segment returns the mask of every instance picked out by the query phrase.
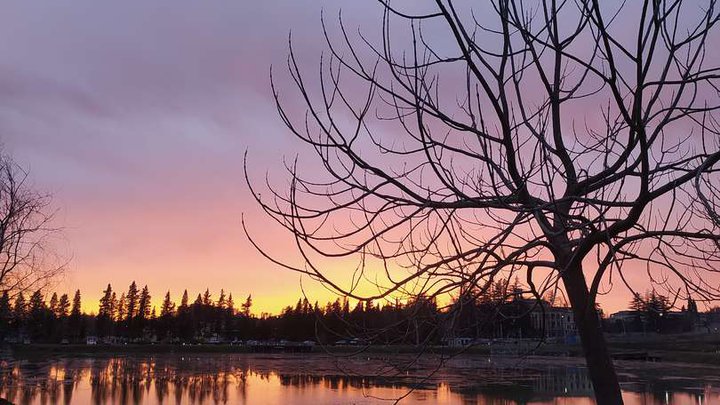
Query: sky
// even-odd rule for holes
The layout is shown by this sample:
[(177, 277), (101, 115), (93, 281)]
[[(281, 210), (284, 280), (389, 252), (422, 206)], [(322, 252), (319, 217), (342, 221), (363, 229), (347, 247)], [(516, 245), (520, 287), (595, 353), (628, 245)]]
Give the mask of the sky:
[(242, 170), (242, 158), (246, 149), (260, 161), (279, 166), (283, 154), (291, 153), (293, 140), (277, 117), (269, 85), (269, 66), (285, 63), (288, 35), (292, 29), (298, 45), (308, 52), (319, 49), (321, 36), (318, 26), (322, 4), (316, 1), (218, 2), (211, 3), (134, 1), (104, 3), (72, 0), (47, 3), (13, 2), (6, 4), (0, 20), (0, 136), (6, 151), (29, 170), (35, 187), (52, 194), (70, 263), (66, 274), (56, 287), (59, 291), (82, 289), (85, 308), (93, 308), (107, 282), (124, 291), (133, 279), (148, 286), (158, 299), (169, 289), (176, 300), (187, 286), (191, 295), (209, 287), (216, 298), (221, 288), (233, 292), (236, 302), (252, 292), (256, 311), (274, 311), (301, 295), (299, 277), (274, 267), (256, 253), (244, 236), (239, 222), (243, 212), (251, 222), (262, 214), (248, 196)]
[[(333, 16), (341, 7), (351, 25), (375, 27), (379, 18), (374, 2), (305, 0), (231, 1), (130, 1), (101, 3), (85, 0), (42, 2), (5, 2), (0, 21), (0, 139), (6, 151), (29, 170), (34, 186), (53, 195), (57, 225), (63, 228), (63, 247), (70, 259), (66, 275), (55, 285), (58, 291), (82, 290), (85, 309), (92, 310), (108, 282), (117, 290), (125, 290), (132, 280), (148, 287), (158, 301), (168, 289), (177, 301), (186, 287), (192, 296), (209, 288), (216, 298), (221, 288), (233, 293), (236, 303), (253, 294), (255, 312), (276, 312), (302, 295), (300, 277), (270, 263), (255, 251), (244, 235), (240, 223), (242, 214), (256, 230), (258, 239), (291, 246), (263, 216), (245, 186), (242, 163), (244, 151), (261, 167), (252, 169), (257, 176), (280, 167), (284, 155), (294, 155), (299, 145), (278, 119), (269, 84), (270, 65), (284, 67), (290, 30), (302, 60), (316, 64), (324, 45), (319, 24), (321, 10)], [(317, 285), (302, 283), (312, 297), (324, 301), (332, 295)], [(624, 307), (627, 297), (611, 300), (611, 309)]]

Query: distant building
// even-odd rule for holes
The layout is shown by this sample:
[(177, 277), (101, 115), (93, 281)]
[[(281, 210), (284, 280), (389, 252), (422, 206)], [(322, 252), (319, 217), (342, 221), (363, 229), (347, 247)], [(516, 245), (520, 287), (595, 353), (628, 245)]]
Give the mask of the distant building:
[(699, 331), (705, 329), (707, 324), (707, 318), (706, 314), (698, 313), (695, 307), (691, 305), (686, 309), (684, 308), (680, 311), (666, 311), (658, 313), (638, 311), (634, 310), (626, 310), (611, 314), (607, 321), (605, 326), (606, 332), (623, 334), (630, 333), (656, 333), (669, 334)]
[(452, 346), (466, 346), (470, 344), (477, 344), (480, 339), (533, 339), (542, 337), (547, 338), (562, 339), (568, 342), (577, 336), (577, 330), (572, 309), (565, 307), (555, 307), (549, 301), (523, 298), (518, 294), (514, 299), (498, 303), (490, 303), (464, 302), (459, 305), (457, 312), (450, 312), (442, 340), (445, 345)]
[(608, 317), (612, 321), (620, 321), (624, 322), (633, 321), (637, 319), (641, 315), (639, 311), (631, 310), (624, 310), (612, 314)]
[(539, 332), (544, 332), (544, 337), (555, 337), (553, 338), (573, 336), (577, 335), (577, 330), (572, 309), (565, 307), (554, 307), (542, 300), (530, 314), (532, 327)]
[(640, 311), (632, 310), (623, 310), (610, 315), (607, 320), (604, 328), (606, 332), (624, 334), (643, 331), (642, 315)]

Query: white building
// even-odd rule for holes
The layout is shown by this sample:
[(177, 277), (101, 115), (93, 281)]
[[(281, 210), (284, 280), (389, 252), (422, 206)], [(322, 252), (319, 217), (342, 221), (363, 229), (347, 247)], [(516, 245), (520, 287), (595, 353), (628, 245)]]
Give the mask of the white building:
[(543, 303), (537, 306), (530, 314), (533, 328), (538, 331), (544, 331), (545, 337), (564, 337), (577, 335), (577, 331), (574, 319), (574, 314), (572, 309), (564, 307), (552, 307)]

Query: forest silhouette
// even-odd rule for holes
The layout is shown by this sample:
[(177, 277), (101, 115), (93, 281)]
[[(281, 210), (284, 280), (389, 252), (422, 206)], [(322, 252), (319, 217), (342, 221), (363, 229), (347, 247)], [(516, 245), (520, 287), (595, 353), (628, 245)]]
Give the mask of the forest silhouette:
[[(179, 303), (173, 301), (170, 292), (166, 292), (159, 308), (152, 305), (152, 297), (147, 285), (141, 288), (133, 281), (125, 291), (115, 291), (109, 283), (101, 296), (97, 314), (82, 312), (82, 294), (78, 289), (71, 299), (69, 295), (53, 293), (48, 300), (40, 289), (27, 298), (21, 292), (12, 299), (6, 291), (0, 297), (0, 340), (21, 343), (85, 343), (88, 336), (99, 338), (101, 343), (239, 343), (280, 340), (326, 344), (407, 344), (411, 345), (446, 344), (454, 338), (543, 338), (547, 333), (531, 322), (530, 314), (567, 308), (562, 297), (548, 296), (540, 301), (524, 298), (519, 282), (500, 279), (486, 290), (469, 292), (464, 296), (456, 297), (448, 304), (440, 305), (433, 299), (421, 296), (409, 300), (361, 301), (353, 303), (345, 296), (321, 305), (302, 297), (293, 305), (286, 306), (279, 314), (254, 314), (252, 294), (236, 304), (233, 294), (221, 290), (216, 299), (208, 288), (191, 301), (187, 289), (183, 293)], [(650, 330), (656, 330), (662, 317), (673, 308), (669, 299), (654, 291), (643, 296), (637, 295), (629, 305), (632, 310), (644, 315)], [(697, 305), (691, 300), (687, 308), (697, 314)], [(614, 326), (605, 318), (604, 329), (611, 332)]]

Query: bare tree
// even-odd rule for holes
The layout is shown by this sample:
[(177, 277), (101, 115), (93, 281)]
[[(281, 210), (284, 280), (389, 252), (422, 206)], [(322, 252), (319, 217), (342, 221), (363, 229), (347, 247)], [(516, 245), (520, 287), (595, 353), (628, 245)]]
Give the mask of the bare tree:
[[(302, 169), (297, 159), (285, 165), (291, 179), (287, 190), (268, 184), (265, 196), (249, 181), (253, 194), (266, 212), (293, 235), (302, 260), (296, 266), (253, 244), (272, 261), (320, 281), (339, 293), (358, 299), (372, 300), (401, 295), (440, 297), (487, 287), (495, 279), (519, 275), (535, 297), (562, 289), (572, 306), (598, 404), (622, 404), (619, 384), (596, 310), (596, 299), (618, 283), (634, 292), (654, 287), (707, 302), (719, 298), (720, 224), (717, 218), (720, 129), (717, 119), (720, 62), (706, 47), (718, 38), (716, 1), (648, 0), (636, 2), (494, 0), (481, 10), (444, 0), (414, 6), (425, 11), (398, 9), (381, 0), (383, 14), (379, 40), (348, 32), (341, 16), (337, 36), (323, 23), (328, 52), (321, 58), (318, 81), (308, 82), (291, 46), (287, 67), (306, 112), (296, 115), (281, 99), (281, 90), (273, 78), (273, 90), (281, 118), (292, 132), (314, 150), (324, 170)], [(339, 259), (345, 266), (349, 257), (359, 263), (349, 283), (335, 277), (328, 260)], [(358, 287), (362, 279), (374, 289)]]
[(42, 194), (33, 189), (29, 183), (28, 173), (7, 154), (0, 153), (0, 291), (7, 291), (12, 295), (29, 290), (37, 290), (45, 287), (64, 271), (66, 262), (59, 255), (53, 242), (54, 236), (58, 235), (58, 229), (52, 226), (53, 212), (50, 205), (51, 199), (49, 195)]

